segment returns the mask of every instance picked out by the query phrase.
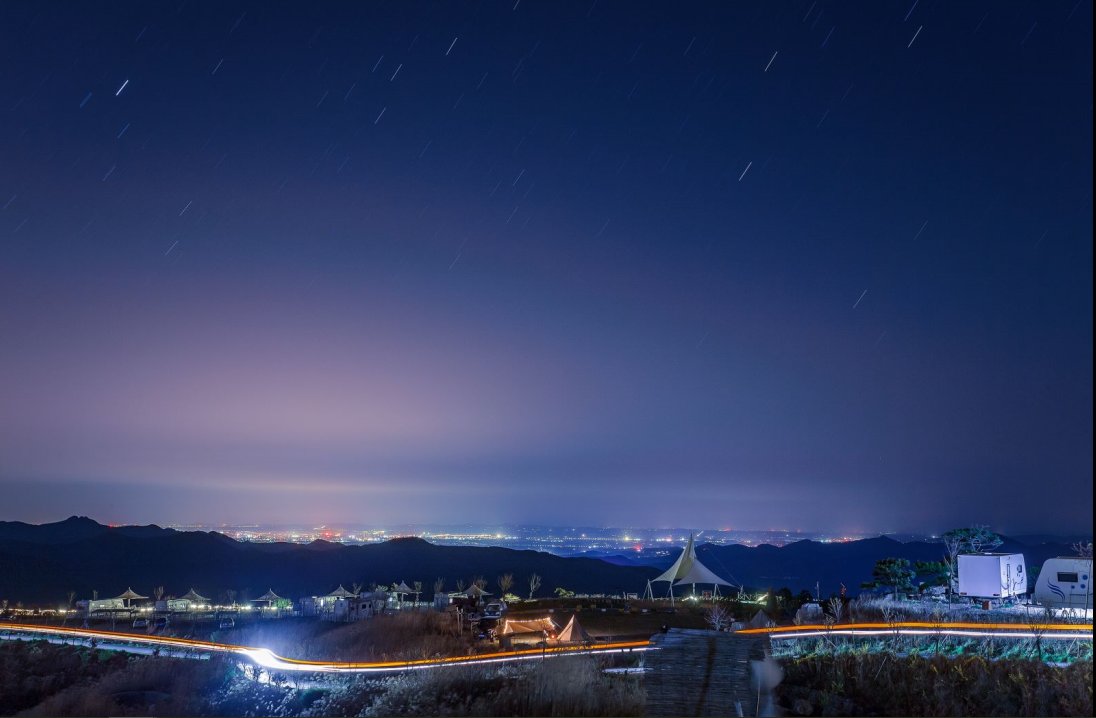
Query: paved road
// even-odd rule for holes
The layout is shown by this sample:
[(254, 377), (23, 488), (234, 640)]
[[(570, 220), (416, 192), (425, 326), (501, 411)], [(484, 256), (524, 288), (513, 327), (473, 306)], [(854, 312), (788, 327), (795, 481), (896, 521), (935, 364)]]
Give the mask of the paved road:
[(0, 624), (0, 639), (25, 639), (34, 636), (60, 641), (64, 639), (88, 642), (95, 640), (100, 647), (106, 648), (108, 644), (119, 650), (130, 650), (131, 647), (149, 651), (159, 648), (163, 656), (168, 649), (180, 654), (229, 655), (245, 658), (270, 671), (322, 673), (384, 673), (435, 668), (456, 665), (475, 665), (577, 655), (629, 653), (650, 650), (649, 641), (634, 641), (599, 644), (589, 647), (554, 647), (432, 659), (378, 662), (349, 662), (309, 661), (280, 657), (268, 649), (187, 639), (77, 628), (48, 627), (23, 624)]

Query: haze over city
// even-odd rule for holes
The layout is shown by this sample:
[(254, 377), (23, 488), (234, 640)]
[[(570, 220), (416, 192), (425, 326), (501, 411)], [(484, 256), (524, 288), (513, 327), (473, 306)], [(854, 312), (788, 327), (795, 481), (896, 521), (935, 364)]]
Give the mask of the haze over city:
[(506, 3), (110, 3), (5, 2), (0, 10), (0, 67), (0, 142), (0, 519), (47, 523), (76, 513), (112, 523), (447, 523), (784, 528), (831, 532), (938, 531), (979, 521), (1005, 533), (1092, 530), (1092, 61), (1091, 3), (699, 3), (672, 14), (654, 3)]

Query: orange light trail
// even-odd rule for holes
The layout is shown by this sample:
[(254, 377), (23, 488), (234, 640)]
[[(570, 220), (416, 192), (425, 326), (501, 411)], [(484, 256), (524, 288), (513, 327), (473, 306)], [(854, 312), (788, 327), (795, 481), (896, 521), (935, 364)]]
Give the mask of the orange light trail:
[(57, 627), (45, 627), (26, 624), (12, 624), (1, 627), (0, 632), (11, 631), (27, 634), (49, 634), (84, 639), (113, 640), (148, 645), (195, 649), (206, 652), (229, 653), (245, 657), (258, 664), (271, 669), (319, 672), (380, 672), (429, 668), (450, 665), (470, 665), (570, 655), (616, 653), (647, 650), (651, 648), (649, 641), (612, 642), (589, 647), (567, 647), (561, 646), (430, 659), (417, 659), (401, 661), (355, 662), (316, 661), (279, 657), (268, 649), (181, 638), (153, 636), (110, 631)]

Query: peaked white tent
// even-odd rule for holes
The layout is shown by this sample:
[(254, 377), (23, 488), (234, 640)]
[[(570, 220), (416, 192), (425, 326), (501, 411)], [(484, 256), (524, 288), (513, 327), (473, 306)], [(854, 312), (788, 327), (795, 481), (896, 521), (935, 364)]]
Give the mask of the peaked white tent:
[(748, 623), (748, 628), (766, 628), (775, 626), (775, 623), (763, 610), (759, 610)]
[(591, 641), (590, 636), (577, 620), (577, 615), (574, 615), (557, 637), (558, 643), (587, 643)]
[(696, 555), (695, 548), (695, 537), (690, 535), (687, 545), (675, 563), (665, 572), (649, 582), (644, 596), (653, 598), (653, 590), (651, 584), (655, 582), (666, 581), (670, 583), (669, 594), (672, 603), (674, 597), (672, 588), (677, 585), (688, 584), (712, 584), (714, 595), (718, 595), (718, 586), (733, 586), (729, 582), (725, 581), (701, 563)]

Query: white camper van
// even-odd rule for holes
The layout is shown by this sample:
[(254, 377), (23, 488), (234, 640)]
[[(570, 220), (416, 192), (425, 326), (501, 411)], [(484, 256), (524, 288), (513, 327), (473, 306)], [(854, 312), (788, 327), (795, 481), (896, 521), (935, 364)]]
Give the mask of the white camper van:
[(1050, 608), (1070, 608), (1093, 609), (1093, 600), (1091, 582), (1093, 558), (1072, 557), (1059, 557), (1048, 559), (1043, 565), (1038, 576), (1034, 592), (1034, 598), (1037, 603)]
[(994, 599), (1010, 598), (1026, 594), (1027, 590), (1027, 580), (1023, 554), (989, 553), (958, 555), (958, 590), (960, 595), (973, 598)]

